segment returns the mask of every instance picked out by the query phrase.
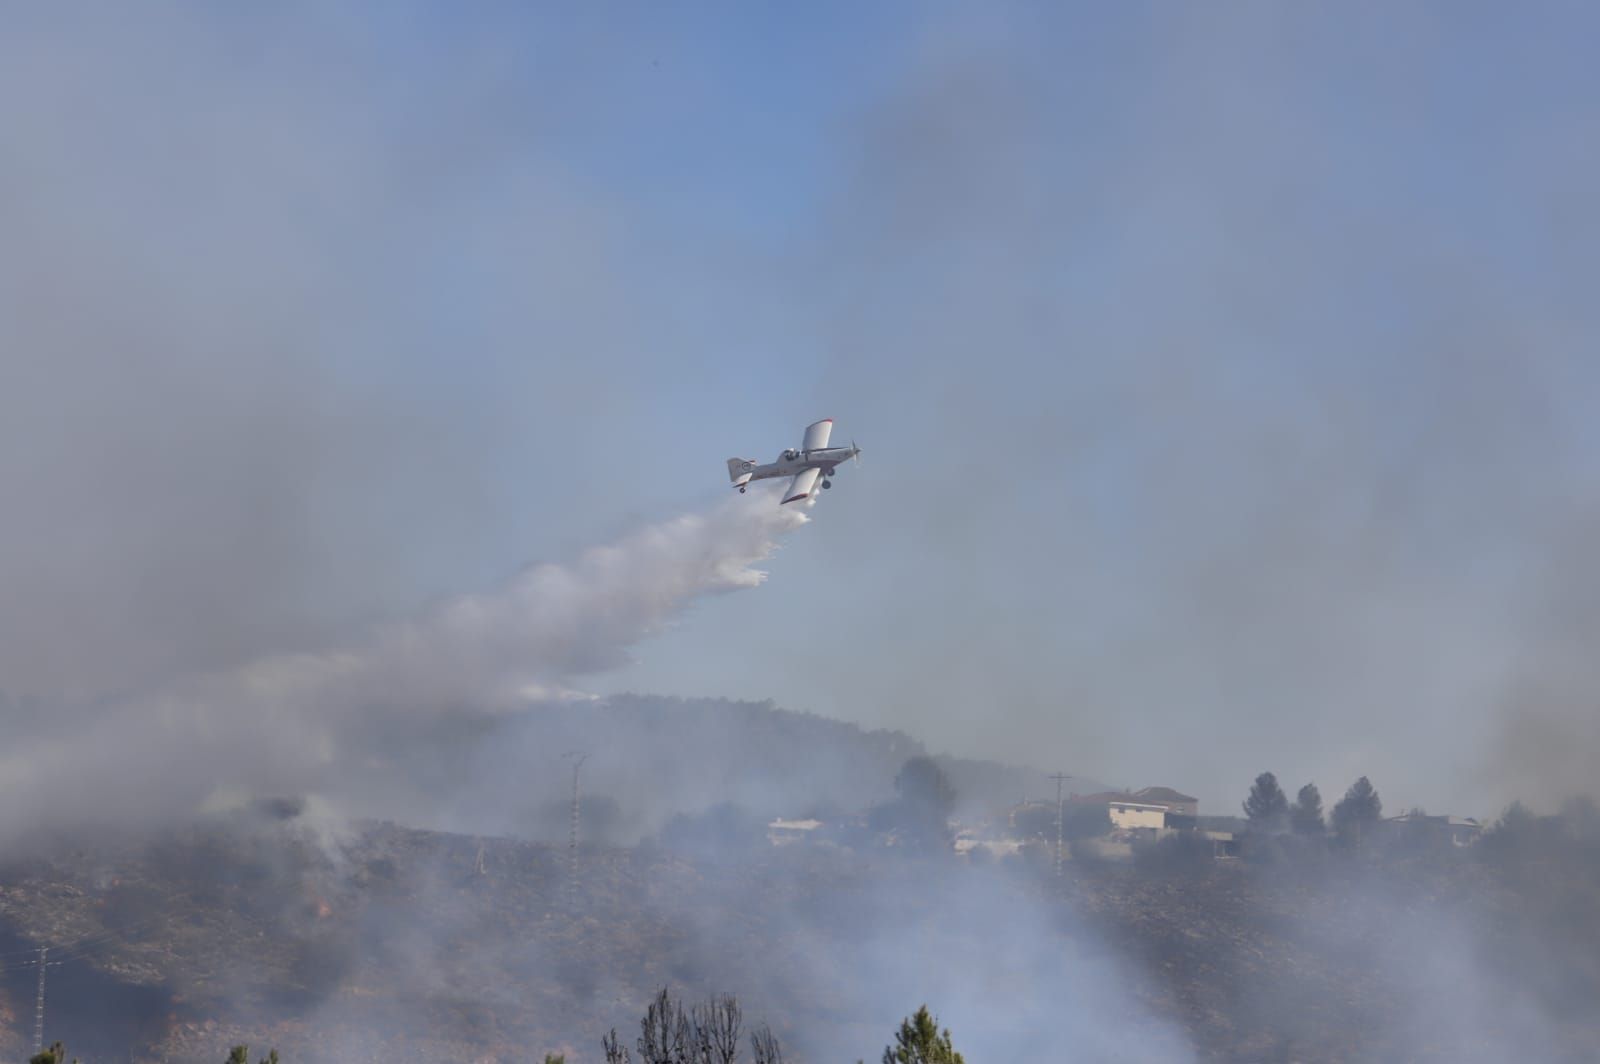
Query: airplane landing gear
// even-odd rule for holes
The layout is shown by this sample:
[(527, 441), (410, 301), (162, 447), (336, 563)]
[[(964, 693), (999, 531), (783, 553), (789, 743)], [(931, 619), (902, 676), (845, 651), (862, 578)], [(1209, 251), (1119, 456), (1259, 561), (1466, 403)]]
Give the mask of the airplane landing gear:
[(740, 494), (746, 494), (746, 487), (741, 485), (738, 489)]
[(828, 489), (832, 486), (830, 480), (822, 480), (822, 486), (824, 489)]

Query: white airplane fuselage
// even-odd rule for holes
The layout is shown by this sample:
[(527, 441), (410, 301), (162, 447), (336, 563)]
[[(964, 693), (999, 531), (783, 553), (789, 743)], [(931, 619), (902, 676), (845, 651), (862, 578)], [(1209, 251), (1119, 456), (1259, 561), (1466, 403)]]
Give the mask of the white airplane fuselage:
[(807, 451), (795, 449), (786, 450), (773, 463), (765, 464), (747, 463), (736, 483), (741, 487), (748, 482), (781, 477), (790, 477), (808, 468), (819, 468), (824, 477), (831, 477), (836, 467), (851, 458), (855, 452), (851, 447), (834, 447)]
[(726, 462), (731, 483), (742, 494), (751, 481), (789, 477), (791, 483), (783, 492), (782, 504), (809, 499), (818, 483), (825, 489), (831, 487), (831, 478), (839, 464), (858, 457), (860, 452), (853, 442), (849, 447), (828, 447), (833, 424), (832, 419), (827, 417), (806, 427), (801, 448), (785, 449), (773, 463), (760, 464), (755, 459), (731, 458)]

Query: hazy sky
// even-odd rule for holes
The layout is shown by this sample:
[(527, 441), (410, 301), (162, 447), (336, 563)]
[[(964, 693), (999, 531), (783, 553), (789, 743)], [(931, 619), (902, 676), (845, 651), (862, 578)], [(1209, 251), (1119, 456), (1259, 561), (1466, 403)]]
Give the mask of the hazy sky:
[(0, 61), (0, 690), (19, 695), (102, 700), (275, 654), (314, 651), (435, 603), (723, 499), (726, 456), (771, 457), (819, 416), (865, 450), (747, 593), (707, 599), (588, 688), (750, 697), (915, 734), (937, 749), (1185, 789), (1231, 811), (1258, 770), (1336, 794), (1365, 772), (1390, 803), (1489, 815), (1514, 793), (1545, 801), (1592, 782), (1600, 684), (1599, 527), (1600, 72), (1591, 59), (1600, 19), (1588, 5), (856, 5), (610, 5), (582, 10), (513, 5), (35, 6), (5, 12)]

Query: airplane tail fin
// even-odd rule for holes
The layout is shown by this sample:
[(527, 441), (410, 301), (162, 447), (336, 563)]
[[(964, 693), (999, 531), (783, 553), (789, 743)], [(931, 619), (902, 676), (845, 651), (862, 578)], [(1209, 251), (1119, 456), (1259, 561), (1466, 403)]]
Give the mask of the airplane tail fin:
[(755, 463), (753, 460), (738, 458), (728, 458), (727, 463), (730, 480), (735, 486), (741, 486), (750, 480)]

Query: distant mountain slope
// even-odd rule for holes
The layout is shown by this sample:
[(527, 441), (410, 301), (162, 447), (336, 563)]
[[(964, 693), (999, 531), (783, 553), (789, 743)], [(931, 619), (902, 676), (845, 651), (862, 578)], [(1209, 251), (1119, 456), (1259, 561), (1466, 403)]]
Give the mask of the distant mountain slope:
[[(438, 797), (426, 807), (398, 814), (379, 805), (362, 811), (424, 826), (553, 841), (567, 838), (573, 755), (582, 755), (581, 786), (585, 804), (584, 831), (592, 840), (623, 844), (654, 833), (675, 814), (699, 812), (719, 803), (732, 803), (762, 817), (830, 815), (857, 811), (893, 795), (893, 780), (907, 759), (928, 753), (921, 742), (899, 731), (866, 730), (857, 725), (759, 703), (625, 694), (602, 701), (546, 703), (515, 715), (477, 718), (446, 733), (398, 736), (389, 754), (406, 773), (407, 781)], [(1043, 772), (975, 760), (939, 758), (960, 796), (964, 812), (1055, 793)]]
[[(1015, 804), (1027, 800), (1054, 799), (1057, 785), (1046, 770), (975, 759), (941, 756), (935, 758), (958, 793), (957, 816), (978, 816), (998, 813)], [(1108, 789), (1104, 783), (1088, 776), (1070, 775), (1065, 782), (1064, 793), (1092, 793)]]

